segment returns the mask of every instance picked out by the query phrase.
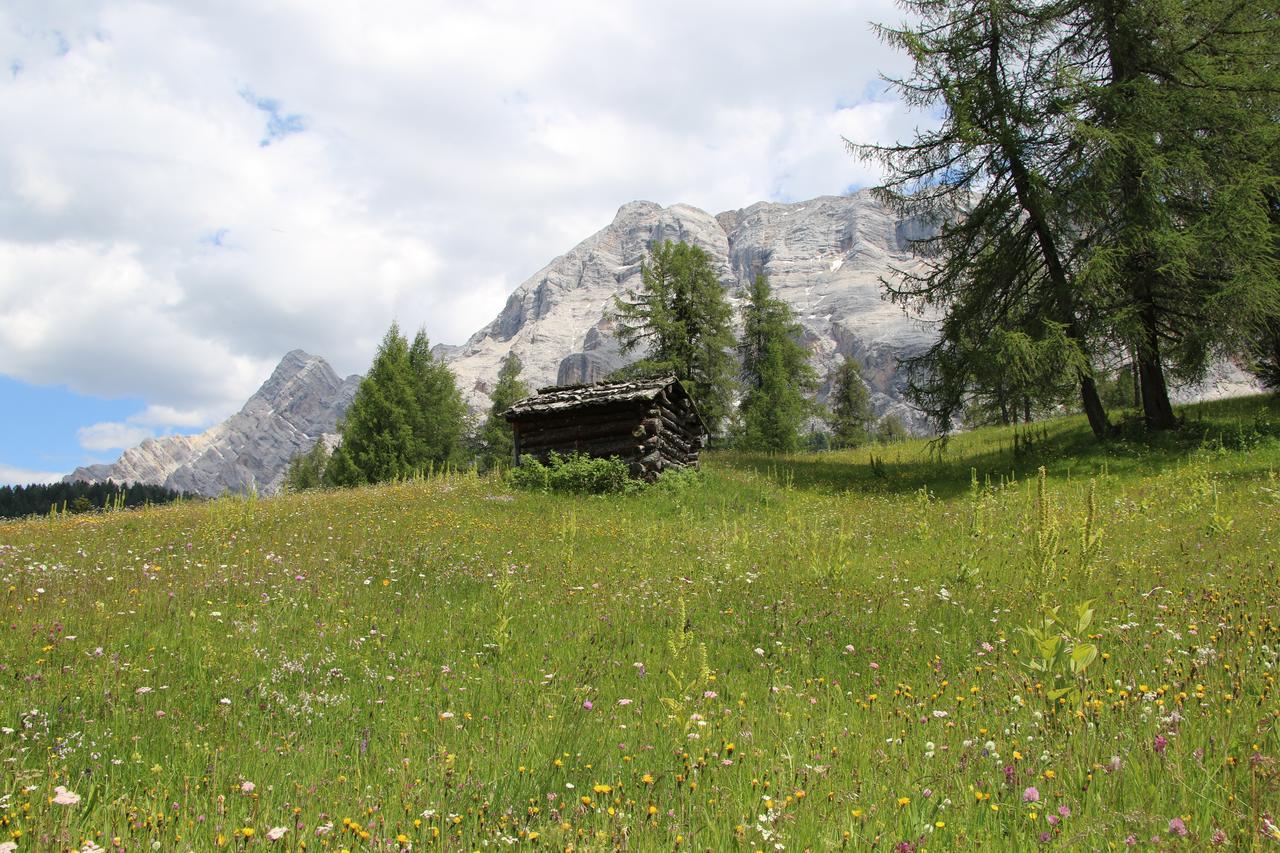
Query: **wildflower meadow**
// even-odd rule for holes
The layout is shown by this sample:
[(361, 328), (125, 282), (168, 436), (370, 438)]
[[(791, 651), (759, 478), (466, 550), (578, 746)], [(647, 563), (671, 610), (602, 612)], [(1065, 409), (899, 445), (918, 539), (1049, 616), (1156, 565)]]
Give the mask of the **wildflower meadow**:
[(453, 475), (377, 487), (35, 518), (0, 525), (0, 850), (392, 850), (540, 846), (565, 850), (1041, 849), (1280, 849), (1280, 705), (1275, 682), (1280, 659), (1280, 404), (1256, 398), (1188, 408), (1177, 436), (1093, 443), (1081, 418), (962, 434), (944, 446), (922, 440), (836, 453), (787, 457), (708, 454), (701, 475), (670, 478), (639, 493), (593, 498), (512, 489), (499, 476)]

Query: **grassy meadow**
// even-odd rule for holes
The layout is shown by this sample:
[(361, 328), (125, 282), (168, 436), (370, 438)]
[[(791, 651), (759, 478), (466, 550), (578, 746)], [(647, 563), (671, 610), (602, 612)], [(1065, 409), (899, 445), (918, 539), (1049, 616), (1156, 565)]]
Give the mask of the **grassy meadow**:
[(370, 488), (0, 523), (0, 849), (476, 849), (511, 845), (583, 850), (967, 849), (1280, 848), (1280, 696), (1280, 403), (1257, 398), (1189, 408), (1179, 435), (1095, 445), (1077, 417), (1034, 425), (1015, 453), (1010, 429), (985, 429), (954, 438), (944, 450), (923, 441), (824, 455), (781, 457), (709, 454), (701, 478), (674, 481), (632, 496), (587, 498), (510, 491), (499, 479), (462, 475)]

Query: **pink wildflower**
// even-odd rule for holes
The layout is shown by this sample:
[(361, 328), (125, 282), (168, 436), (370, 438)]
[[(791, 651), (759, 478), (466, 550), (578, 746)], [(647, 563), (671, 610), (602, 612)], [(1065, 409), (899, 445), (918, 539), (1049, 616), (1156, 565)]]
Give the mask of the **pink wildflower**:
[(1027, 803), (1034, 803), (1039, 801), (1040, 797), (1038, 790), (1033, 785), (1025, 789), (1023, 793), (1023, 801)]
[(59, 805), (68, 806), (75, 805), (79, 803), (81, 799), (79, 795), (67, 789), (63, 786), (56, 786), (53, 802)]
[(1169, 833), (1179, 837), (1184, 837), (1188, 835), (1188, 830), (1183, 820), (1179, 817), (1174, 817), (1169, 822), (1168, 829)]
[(266, 833), (266, 839), (273, 842), (281, 840), (288, 830), (286, 827), (279, 826), (269, 829)]

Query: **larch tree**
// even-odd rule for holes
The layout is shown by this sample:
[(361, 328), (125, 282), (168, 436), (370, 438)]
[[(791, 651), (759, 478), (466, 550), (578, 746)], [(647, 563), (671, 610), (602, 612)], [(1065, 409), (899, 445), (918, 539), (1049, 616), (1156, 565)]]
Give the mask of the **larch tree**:
[(492, 394), (489, 413), (478, 434), (481, 463), (484, 468), (489, 469), (513, 462), (514, 440), (511, 424), (501, 415), (514, 404), (529, 395), (530, 389), (520, 377), (523, 366), (519, 357), (512, 351), (503, 359)]
[(1215, 358), (1246, 353), (1280, 315), (1280, 262), (1274, 237), (1280, 118), (1280, 18), (1273, 3), (1256, 0), (1065, 0), (1054, 6), (1056, 43), (1065, 70), (1062, 103), (1082, 152), (1080, 171), (1061, 182), (1070, 201), (1084, 260), (1080, 279), (1099, 297), (1111, 340), (1133, 352), (1144, 419), (1150, 429), (1174, 427), (1167, 373), (1181, 379), (1198, 379)]
[(801, 427), (815, 409), (810, 397), (816, 386), (816, 375), (809, 361), (809, 351), (801, 344), (803, 332), (788, 304), (774, 297), (766, 276), (760, 275), (749, 285), (747, 301), (743, 309), (743, 331), (738, 350), (741, 363), (740, 378), (744, 392), (739, 409), (739, 432), (735, 442), (744, 449), (774, 452), (796, 452), (801, 446)]
[(433, 356), (425, 330), (419, 330), (409, 350), (409, 363), (412, 370), (416, 405), (413, 413), (414, 435), (415, 440), (411, 460), (412, 467), (419, 470), (460, 462), (467, 426), (467, 410), (451, 370), (443, 361)]
[(733, 384), (733, 359), (731, 353), (734, 342), (731, 326), (732, 311), (707, 253), (698, 246), (668, 241), (654, 248), (643, 265), (641, 287), (615, 298), (611, 315), (618, 325), (616, 333), (623, 353), (643, 352), (642, 359), (626, 371), (632, 375), (644, 373), (672, 373), (683, 382), (713, 434), (729, 414)]
[(945, 433), (961, 415), (981, 354), (967, 345), (995, 329), (1017, 330), (1038, 339), (1059, 328), (1074, 351), (1075, 376), (1081, 402), (1095, 436), (1104, 437), (1110, 429), (1092, 371), (1092, 339), (1088, 297), (1073, 278), (1072, 233), (1062, 201), (1052, 190), (1054, 180), (1075, 167), (1078, 155), (1051, 89), (1054, 58), (1045, 52), (1053, 27), (1041, 4), (1026, 0), (903, 0), (914, 22), (897, 28), (879, 27), (881, 38), (911, 55), (915, 68), (909, 77), (889, 81), (912, 107), (944, 110), (939, 127), (921, 131), (908, 143), (850, 146), (862, 156), (880, 162), (888, 175), (878, 194), (902, 215), (935, 225), (937, 233), (915, 243), (925, 262), (924, 272), (904, 272), (886, 284), (892, 299), (922, 314), (944, 311), (938, 343), (909, 363), (910, 394)]
[(859, 362), (854, 358), (846, 356), (840, 362), (830, 376), (831, 388), (828, 398), (829, 414), (827, 420), (832, 432), (830, 443), (834, 449), (854, 448), (865, 444), (870, 440), (874, 414), (868, 389), (863, 379)]
[(331, 457), (326, 467), (325, 482), (330, 485), (351, 486), (393, 480), (412, 472), (415, 460), (418, 397), (415, 388), (415, 376), (410, 360), (408, 343), (394, 322), (384, 337), (368, 373), (362, 381), (343, 419), (341, 430), (342, 442)]

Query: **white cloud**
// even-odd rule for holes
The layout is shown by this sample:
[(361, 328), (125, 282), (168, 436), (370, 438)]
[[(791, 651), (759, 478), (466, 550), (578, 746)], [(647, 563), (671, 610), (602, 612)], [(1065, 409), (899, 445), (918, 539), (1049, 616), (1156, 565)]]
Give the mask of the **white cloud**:
[(287, 350), (298, 347), (326, 356), (341, 374), (362, 371), (392, 318), (409, 330), (424, 324), (434, 342), (458, 343), (494, 316), (517, 283), (609, 221), (620, 204), (636, 198), (693, 204), (717, 213), (768, 198), (799, 199), (876, 181), (875, 170), (846, 153), (842, 137), (865, 141), (905, 136), (917, 121), (898, 102), (870, 97), (878, 69), (900, 70), (901, 60), (876, 41), (866, 22), (900, 17), (890, 0), (775, 3), (575, 2), (374, 2), (360, 5), (230, 0), (226, 3), (20, 0), (0, 8), (0, 354), (5, 374), (103, 396), (140, 396), (150, 407), (121, 426), (129, 429), (202, 426), (237, 409)]
[(37, 483), (53, 483), (61, 480), (63, 473), (37, 471), (12, 466), (0, 463), (0, 486), (7, 485), (27, 485)]
[(145, 427), (117, 422), (100, 422), (77, 430), (77, 438), (82, 448), (89, 451), (98, 451), (129, 448), (154, 435), (153, 431)]

